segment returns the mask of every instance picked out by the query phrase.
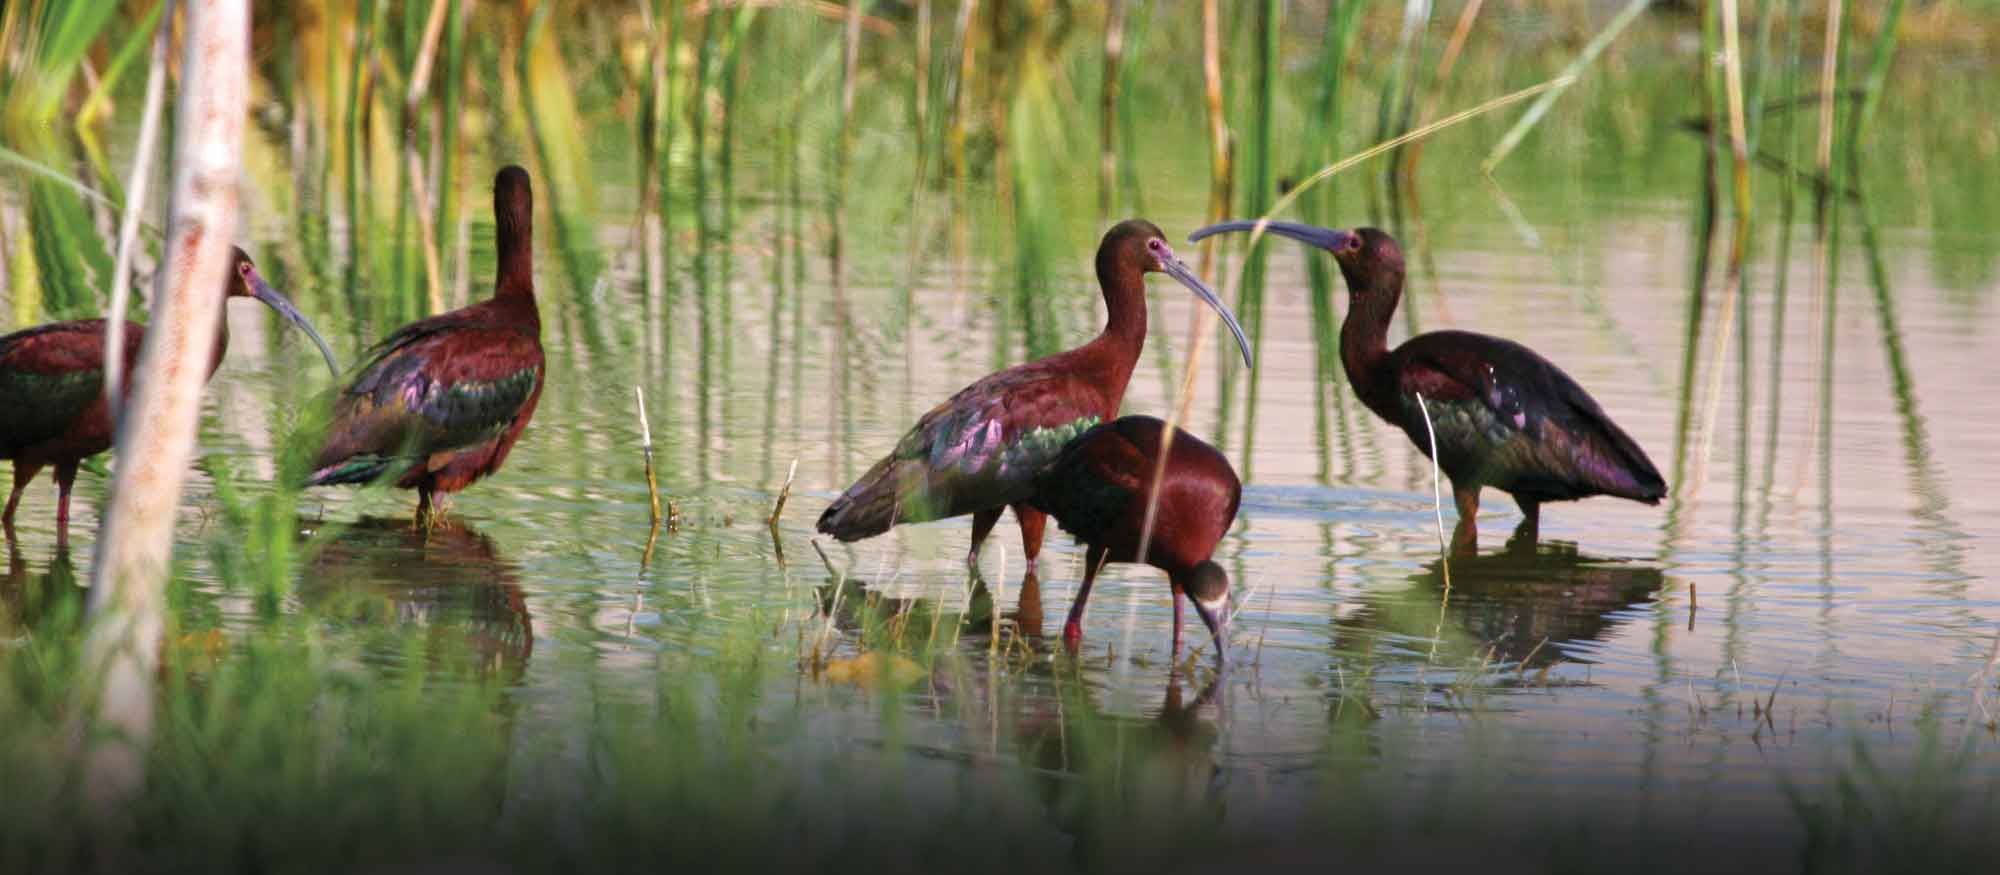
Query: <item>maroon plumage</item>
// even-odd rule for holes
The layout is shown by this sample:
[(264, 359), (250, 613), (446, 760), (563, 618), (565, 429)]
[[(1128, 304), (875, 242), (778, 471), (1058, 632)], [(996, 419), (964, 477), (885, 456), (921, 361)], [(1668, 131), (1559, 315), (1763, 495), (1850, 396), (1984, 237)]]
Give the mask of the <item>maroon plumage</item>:
[[(1460, 519), (1453, 539), (1460, 550), (1476, 546), (1476, 517), (1480, 489), (1489, 486), (1511, 493), (1525, 514), (1521, 534), (1534, 537), (1541, 503), (1607, 495), (1655, 504), (1667, 494), (1666, 484), (1641, 447), (1614, 422), (1582, 387), (1549, 360), (1513, 341), (1462, 331), (1441, 331), (1419, 335), (1390, 351), (1386, 333), (1402, 292), (1405, 261), (1394, 238), (1374, 228), (1340, 231), (1274, 221), (1267, 230), (1333, 252), (1350, 292), (1350, 306), (1341, 330), (1341, 357), (1350, 383), (1369, 410), (1401, 429), (1428, 456), (1435, 432), (1437, 465), (1451, 479)], [(1251, 230), (1254, 222), (1234, 221), (1202, 228), (1192, 236), (1197, 240), (1217, 232)]]
[(829, 506), (818, 520), (817, 529), (845, 542), (875, 536), (898, 524), (974, 514), (974, 531), (968, 562), (976, 560), (978, 548), (1004, 508), (1013, 507), (1020, 522), (1026, 556), (1031, 565), (1038, 554), (1045, 520), (1028, 502), (1035, 474), (1075, 434), (1115, 416), (1145, 340), (1147, 321), (1144, 274), (1161, 271), (1183, 283), (1221, 313), (1250, 357), (1236, 320), (1192, 271), (1175, 258), (1159, 229), (1145, 220), (1131, 220), (1113, 227), (1104, 237), (1096, 255), (1096, 269), (1109, 314), (1103, 333), (1082, 347), (986, 376), (926, 413), (895, 447)]
[[(1214, 636), (1219, 659), (1226, 648), (1227, 574), (1212, 559), (1215, 548), (1235, 518), (1241, 499), (1241, 483), (1229, 462), (1216, 448), (1177, 428), (1160, 467), (1166, 424), (1150, 416), (1129, 416), (1095, 427), (1069, 443), (1038, 476), (1031, 504), (1054, 517), (1060, 526), (1087, 545), (1085, 575), (1065, 626), (1065, 640), (1073, 645), (1080, 640), (1082, 619), (1095, 576), (1105, 562), (1143, 562), (1167, 572), (1174, 599), (1173, 650), (1179, 651), (1182, 627), (1181, 596), (1186, 595)], [(1145, 532), (1148, 498), (1158, 491), (1150, 541)]]
[[(53, 465), (58, 487), (57, 538), (66, 539), (70, 497), (80, 461), (112, 447), (115, 423), (103, 385), (107, 320), (87, 319), (41, 325), (0, 337), (0, 433), (0, 458), (13, 461), (13, 487), (0, 521), (11, 538), (15, 514), (23, 491), (44, 466)], [(223, 298), (256, 297), (307, 333), (326, 357), (330, 370), (338, 371), (329, 348), (300, 313), (261, 278), (247, 254), (235, 248)], [(147, 326), (125, 322), (123, 362), (127, 369), (137, 362)], [(225, 310), (218, 308), (218, 326), (208, 372), (211, 377), (226, 351), (229, 338)], [(130, 395), (131, 379), (122, 384), (121, 396)]]
[(352, 381), (336, 398), (331, 422), (307, 485), (363, 484), (385, 479), (420, 493), (419, 518), (430, 516), (434, 494), (455, 492), (499, 469), (535, 412), (545, 375), (532, 273), (532, 197), (527, 172), (511, 165), (497, 174), (494, 189), (499, 265), (495, 294), (490, 300), (407, 325), (374, 347)]

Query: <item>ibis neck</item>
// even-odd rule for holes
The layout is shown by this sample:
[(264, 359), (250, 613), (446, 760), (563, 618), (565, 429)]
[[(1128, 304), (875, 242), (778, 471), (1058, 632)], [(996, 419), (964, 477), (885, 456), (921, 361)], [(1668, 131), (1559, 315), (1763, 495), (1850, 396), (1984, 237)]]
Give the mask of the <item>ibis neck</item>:
[(1400, 295), (1400, 288), (1389, 284), (1351, 292), (1349, 310), (1341, 328), (1340, 345), (1342, 363), (1350, 384), (1364, 403), (1377, 414), (1393, 420), (1399, 416), (1400, 405), (1392, 376), (1388, 371), (1387, 333)]
[(1148, 312), (1143, 271), (1125, 267), (1099, 265), (1098, 274), (1109, 316), (1102, 336), (1129, 345), (1134, 362), (1143, 346), (1148, 327)]
[[(225, 295), (218, 307), (217, 325), (208, 373), (211, 377), (218, 368), (226, 353), (229, 341), (228, 314), (229, 297)], [(127, 362), (128, 369), (131, 363)]]
[(510, 246), (503, 246), (500, 255), (495, 293), (495, 300), (524, 299), (532, 308), (534, 301), (532, 254), (526, 244)]
[(1108, 318), (1103, 332), (1090, 345), (1102, 370), (1101, 383), (1107, 393), (1108, 419), (1116, 413), (1122, 403), (1122, 397), (1142, 351), (1148, 328), (1148, 317), (1143, 271), (1100, 266), (1098, 273), (1108, 311)]

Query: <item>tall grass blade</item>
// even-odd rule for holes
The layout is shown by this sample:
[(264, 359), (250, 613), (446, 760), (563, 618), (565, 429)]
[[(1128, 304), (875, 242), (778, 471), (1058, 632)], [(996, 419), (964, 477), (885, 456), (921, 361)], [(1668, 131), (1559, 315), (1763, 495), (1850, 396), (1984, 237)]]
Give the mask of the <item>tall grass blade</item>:
[(1731, 344), (1740, 312), (1744, 267), (1751, 234), (1753, 205), (1749, 139), (1744, 104), (1740, 26), (1737, 0), (1720, 0), (1718, 11), (1722, 30), (1724, 78), (1730, 149), (1732, 157), (1733, 230), (1720, 309), (1722, 323), (1710, 365), (1710, 376), (1706, 392), (1706, 405), (1697, 442), (1695, 472), (1687, 486), (1690, 501), (1697, 495), (1706, 478), (1706, 469), (1712, 445), (1714, 422), (1718, 415), (1725, 354)]
[(1482, 172), (1490, 176), (1495, 169), (1539, 122), (1570, 82), (1574, 82), (1617, 36), (1651, 5), (1654, 0), (1630, 0), (1611, 22), (1587, 44), (1578, 56), (1567, 65), (1558, 78), (1564, 84), (1549, 92), (1530, 106), (1520, 119), (1496, 144), (1481, 165)]
[[(1278, 0), (1265, 0), (1259, 5), (1254, 106), (1255, 117), (1251, 126), (1250, 173), (1247, 207), (1251, 214), (1261, 214), (1273, 196), (1276, 182), (1273, 130), (1276, 114), (1275, 95), (1277, 84), (1282, 7)], [(1245, 252), (1237, 308), (1249, 332), (1254, 358), (1262, 358), (1266, 248), (1261, 242)], [(1254, 435), (1259, 394), (1259, 370), (1249, 369), (1243, 425), (1242, 460), (1245, 478), (1252, 476)], [(1226, 412), (1229, 382), (1226, 375), (1221, 394)], [(1223, 374), (1234, 372), (1234, 364), (1224, 357)]]
[(114, 200), (124, 201), (126, 194), (116, 188), (115, 175), (98, 138), (98, 128), (111, 107), (111, 97), (124, 75), (153, 41), (163, 14), (170, 9), (172, 3), (162, 0), (154, 4), (116, 51), (111, 62), (74, 115), (74, 127), (77, 137), (94, 169)]
[[(155, 27), (146, 87), (132, 169), (127, 184), (128, 197), (122, 210), (108, 319), (106, 325), (104, 384), (106, 398), (123, 398), (121, 391), (124, 346), (125, 314), (129, 297), (131, 267), (141, 216), (144, 212), (152, 175), (152, 166), (164, 97), (167, 60), (171, 33), (168, 26)], [(170, 21), (172, 0), (162, 0), (158, 10), (170, 14), (161, 20)], [(110, 409), (115, 422), (120, 408), (114, 404)]]
[[(1822, 431), (1830, 418), (1833, 362), (1831, 351), (1836, 321), (1833, 316), (1837, 291), (1838, 241), (1838, 198), (1831, 196), (1840, 183), (1832, 167), (1835, 142), (1836, 97), (1840, 88), (1846, 0), (1827, 0), (1820, 86), (1819, 136), (1816, 159), (1819, 178), (1828, 184), (1816, 189), (1813, 316), (1813, 325), (1817, 330), (1817, 341), (1813, 349), (1814, 368), (1819, 376), (1816, 401), (1810, 421), (1806, 447), (1818, 449), (1823, 468), (1830, 464), (1830, 439), (1822, 444)], [(1793, 496), (1803, 489), (1807, 455), (1801, 453), (1794, 472)]]
[[(1779, 438), (1781, 421), (1784, 349), (1792, 242), (1797, 196), (1799, 126), (1796, 112), (1784, 112), (1783, 117), (1785, 143), (1780, 178), (1778, 237), (1774, 259), (1774, 277), (1765, 406), (1767, 413), (1760, 494), (1759, 531), (1765, 529), (1772, 504), (1772, 490), (1779, 459)], [(1786, 0), (1789, 34), (1780, 93), (1789, 98), (1796, 92), (1800, 64), (1803, 23), (1799, 17), (1800, 0)]]
[[(1345, 383), (1339, 371), (1339, 342), (1334, 304), (1335, 277), (1326, 260), (1308, 248), (1301, 252), (1307, 274), (1315, 354), (1315, 428), (1322, 480), (1329, 476), (1334, 429), (1344, 444), (1351, 439), (1345, 399)], [(1314, 137), (1294, 176), (1305, 176), (1314, 168), (1337, 160), (1342, 113), (1343, 81), (1360, 19), (1361, 0), (1339, 0), (1329, 12), (1322, 46), (1317, 101), (1317, 123), (1310, 127)], [(1306, 198), (1300, 204), (1301, 216), (1310, 224), (1325, 226), (1334, 222), (1337, 189), (1327, 185)], [(1337, 416), (1329, 418), (1329, 406)]]
[(1112, 222), (1116, 201), (1118, 138), (1120, 115), (1119, 103), (1124, 77), (1123, 59), (1126, 45), (1127, 7), (1125, 0), (1108, 0), (1106, 5), (1099, 124), (1100, 151), (1098, 173), (1099, 223), (1107, 225)]

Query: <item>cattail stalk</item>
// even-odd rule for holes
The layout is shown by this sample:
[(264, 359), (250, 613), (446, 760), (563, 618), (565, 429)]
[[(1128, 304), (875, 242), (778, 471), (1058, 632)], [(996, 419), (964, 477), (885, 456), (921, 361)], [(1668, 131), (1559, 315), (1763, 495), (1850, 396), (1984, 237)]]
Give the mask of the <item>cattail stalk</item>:
[(95, 725), (86, 737), (84, 785), (90, 806), (101, 815), (113, 816), (143, 788), (145, 755), (153, 731), (155, 687), (177, 506), (194, 448), (201, 396), (213, 352), (233, 238), (238, 230), (239, 180), (249, 89), (249, 8), (245, 0), (195, 0), (186, 6), (185, 44), (178, 98), (168, 230), (154, 299), (155, 313), (136, 364), (130, 416), (123, 418), (117, 435), (118, 461), (97, 544), (88, 610), (92, 623), (85, 646), (85, 709)]

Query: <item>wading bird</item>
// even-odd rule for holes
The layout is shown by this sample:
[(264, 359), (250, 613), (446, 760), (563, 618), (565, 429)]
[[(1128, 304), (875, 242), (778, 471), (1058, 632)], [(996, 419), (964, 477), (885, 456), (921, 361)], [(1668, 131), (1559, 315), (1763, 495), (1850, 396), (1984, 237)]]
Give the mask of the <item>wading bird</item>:
[(1109, 314), (1103, 333), (1084, 346), (989, 375), (970, 385), (924, 415), (888, 455), (876, 463), (825, 510), (817, 523), (818, 530), (846, 542), (884, 534), (893, 525), (973, 514), (973, 535), (966, 562), (975, 564), (980, 546), (1006, 507), (1014, 508), (1030, 566), (1038, 556), (1046, 517), (1025, 503), (1033, 491), (1035, 473), (1074, 436), (1116, 416), (1148, 331), (1144, 274), (1161, 272), (1182, 283), (1223, 317), (1250, 362), (1248, 343), (1230, 310), (1173, 252), (1160, 230), (1149, 222), (1135, 219), (1120, 223), (1105, 234), (1094, 262)]
[(419, 492), (418, 522), (430, 523), (437, 494), (455, 492), (499, 469), (533, 414), (546, 376), (532, 272), (532, 198), (528, 173), (513, 165), (499, 171), (493, 187), (499, 261), (495, 295), (487, 301), (409, 324), (375, 346), (351, 383), (335, 398), (330, 426), (306, 485), (364, 484), (383, 479)]
[[(1541, 503), (1608, 495), (1656, 505), (1667, 493), (1666, 484), (1645, 453), (1572, 378), (1539, 354), (1514, 341), (1463, 331), (1436, 331), (1413, 337), (1392, 351), (1386, 346), (1387, 331), (1404, 286), (1404, 258), (1394, 238), (1378, 229), (1333, 230), (1286, 222), (1270, 222), (1268, 232), (1324, 249), (1334, 255), (1350, 291), (1349, 309), (1340, 332), (1340, 351), (1344, 370), (1357, 395), (1372, 412), (1401, 429), (1428, 456), (1434, 430), (1438, 465), (1451, 480), (1459, 519), (1452, 540), (1460, 553), (1477, 547), (1476, 516), (1481, 488), (1489, 486), (1512, 494), (1525, 516), (1518, 534), (1531, 542), (1536, 534)], [(1252, 230), (1256, 222), (1234, 220), (1200, 229), (1190, 236), (1195, 241), (1220, 232)]]
[[(56, 523), (58, 540), (66, 540), (71, 492), (81, 460), (111, 448), (115, 426), (104, 386), (106, 320), (100, 318), (51, 323), (0, 337), (0, 437), (0, 458), (13, 461), (13, 488), (0, 521), (11, 539), (14, 531), (14, 517), (21, 494), (43, 466), (53, 464), (59, 495)], [(336, 377), (339, 372), (332, 351), (303, 315), (260, 276), (250, 258), (238, 247), (227, 275), (224, 303), (231, 297), (254, 297), (305, 332), (317, 346)], [(146, 327), (128, 320), (124, 336), (123, 361), (128, 369), (137, 361)], [(208, 375), (218, 368), (228, 346), (226, 307), (219, 307), (217, 329)], [(129, 397), (132, 379), (122, 385), (120, 404)]]
[[(1227, 459), (1216, 448), (1176, 428), (1163, 470), (1158, 467), (1166, 424), (1150, 416), (1129, 416), (1094, 427), (1069, 443), (1039, 475), (1030, 504), (1055, 518), (1059, 526), (1087, 545), (1084, 576), (1064, 626), (1064, 640), (1071, 648), (1080, 643), (1082, 621), (1094, 580), (1105, 562), (1143, 562), (1167, 572), (1173, 596), (1173, 653), (1178, 657), (1183, 629), (1182, 596), (1186, 597), (1214, 638), (1218, 662), (1224, 662), (1227, 638), (1229, 577), (1211, 558), (1216, 546), (1234, 520), (1240, 503), (1241, 483)], [(1154, 490), (1155, 472), (1160, 471), (1157, 507), (1145, 555), (1140, 556), (1149, 494)]]

